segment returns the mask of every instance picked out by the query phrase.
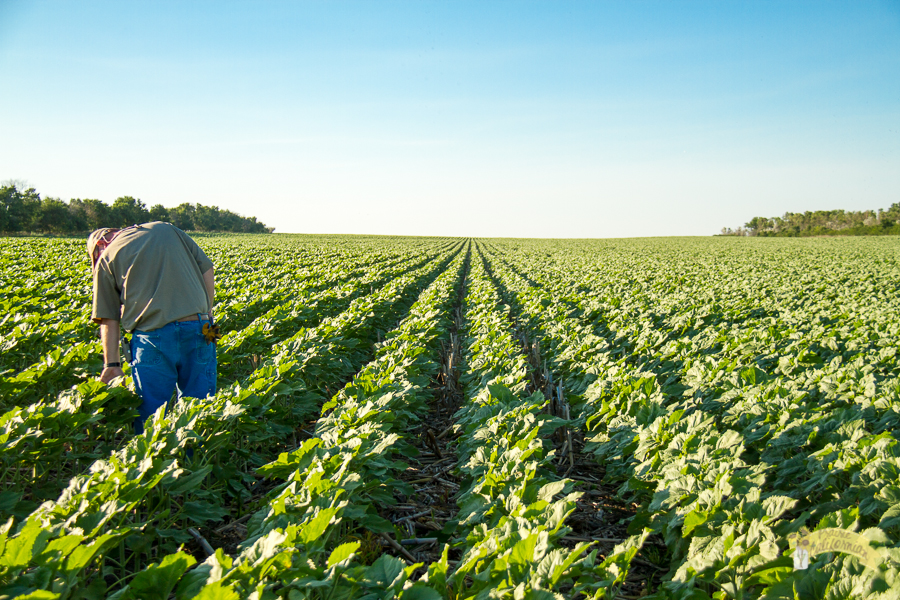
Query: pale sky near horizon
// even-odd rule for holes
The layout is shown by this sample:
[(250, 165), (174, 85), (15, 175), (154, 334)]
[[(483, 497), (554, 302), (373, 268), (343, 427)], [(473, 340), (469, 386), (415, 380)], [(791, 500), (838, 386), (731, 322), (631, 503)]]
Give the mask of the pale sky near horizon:
[(25, 180), (44, 196), (113, 199), (129, 194), (149, 205), (197, 202), (255, 216), (279, 232), (532, 237), (606, 237), (710, 235), (760, 216), (821, 209), (878, 209), (900, 201), (900, 0), (855, 2), (91, 2), (0, 1), (0, 75), (6, 87), (0, 97), (0, 180)]

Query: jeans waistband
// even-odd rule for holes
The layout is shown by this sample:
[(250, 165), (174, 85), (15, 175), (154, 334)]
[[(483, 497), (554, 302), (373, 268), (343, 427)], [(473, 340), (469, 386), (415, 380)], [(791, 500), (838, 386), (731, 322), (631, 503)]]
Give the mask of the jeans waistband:
[(176, 320), (176, 322), (197, 321), (204, 321), (202, 320), (212, 321), (208, 313), (196, 313), (198, 314), (193, 314)]

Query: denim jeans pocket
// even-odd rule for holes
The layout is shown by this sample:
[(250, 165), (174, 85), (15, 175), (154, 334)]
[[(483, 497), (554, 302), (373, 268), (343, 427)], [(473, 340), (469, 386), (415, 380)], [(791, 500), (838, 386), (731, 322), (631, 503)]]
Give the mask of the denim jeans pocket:
[(158, 365), (161, 361), (162, 351), (160, 347), (160, 336), (154, 332), (142, 332), (135, 330), (132, 336), (131, 345), (131, 350), (133, 357), (133, 364), (140, 365)]
[(196, 350), (196, 359), (198, 364), (208, 364), (215, 356), (215, 344), (207, 341), (201, 333)]

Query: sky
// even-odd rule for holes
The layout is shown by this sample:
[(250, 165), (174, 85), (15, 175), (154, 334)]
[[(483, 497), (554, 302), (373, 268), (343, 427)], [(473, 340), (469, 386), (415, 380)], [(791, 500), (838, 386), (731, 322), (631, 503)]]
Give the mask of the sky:
[(611, 237), (711, 235), (761, 216), (826, 209), (875, 210), (900, 201), (900, 0), (785, 2), (570, 2), (413, 1), (403, 2), (55, 2), (0, 0), (0, 181), (23, 180), (46, 197), (114, 199), (126, 195), (170, 207), (186, 202), (213, 205), (261, 220), (278, 232), (505, 237)]

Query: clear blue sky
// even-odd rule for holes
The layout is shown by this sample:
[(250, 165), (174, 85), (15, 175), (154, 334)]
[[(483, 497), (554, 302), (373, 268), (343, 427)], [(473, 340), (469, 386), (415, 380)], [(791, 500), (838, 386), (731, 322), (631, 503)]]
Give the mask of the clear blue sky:
[(26, 2), (0, 0), (0, 180), (23, 179), (45, 196), (113, 199), (130, 194), (150, 205), (198, 202), (252, 215), (281, 231), (486, 236), (609, 237), (712, 234), (753, 218), (807, 210), (884, 208), (900, 200), (900, 1), (804, 2)]

